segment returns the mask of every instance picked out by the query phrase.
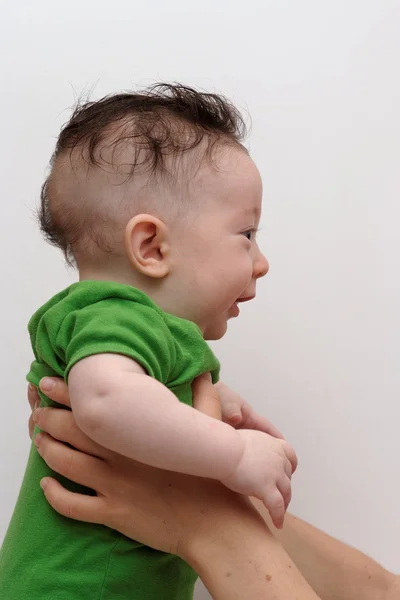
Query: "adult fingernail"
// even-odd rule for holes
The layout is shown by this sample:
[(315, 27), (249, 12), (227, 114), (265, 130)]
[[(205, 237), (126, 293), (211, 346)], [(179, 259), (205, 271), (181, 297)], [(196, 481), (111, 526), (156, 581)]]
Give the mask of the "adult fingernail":
[(38, 448), (43, 438), (43, 437), (42, 433), (39, 433), (35, 436), (34, 441), (35, 444)]
[(234, 424), (239, 424), (242, 420), (242, 415), (239, 413), (234, 413), (228, 417), (230, 422)]
[(55, 384), (55, 381), (52, 379), (48, 377), (46, 377), (41, 380), (39, 385), (41, 390), (45, 392), (49, 392), (50, 391), (54, 388)]
[(40, 482), (40, 485), (43, 490), (47, 487), (48, 483), (48, 479), (47, 478), (43, 478)]

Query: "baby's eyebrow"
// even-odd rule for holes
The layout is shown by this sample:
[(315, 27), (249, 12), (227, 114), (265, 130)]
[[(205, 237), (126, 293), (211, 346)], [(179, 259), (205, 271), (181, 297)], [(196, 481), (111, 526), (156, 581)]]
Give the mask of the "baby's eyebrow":
[(259, 209), (256, 207), (251, 208), (247, 207), (243, 207), (240, 212), (241, 216), (253, 216), (257, 218), (259, 217), (260, 213)]

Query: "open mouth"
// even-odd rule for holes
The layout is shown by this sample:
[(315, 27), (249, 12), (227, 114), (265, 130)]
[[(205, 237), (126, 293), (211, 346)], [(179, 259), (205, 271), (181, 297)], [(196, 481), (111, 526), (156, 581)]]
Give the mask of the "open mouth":
[(255, 295), (252, 296), (244, 297), (237, 298), (236, 303), (247, 302), (253, 300), (255, 297)]

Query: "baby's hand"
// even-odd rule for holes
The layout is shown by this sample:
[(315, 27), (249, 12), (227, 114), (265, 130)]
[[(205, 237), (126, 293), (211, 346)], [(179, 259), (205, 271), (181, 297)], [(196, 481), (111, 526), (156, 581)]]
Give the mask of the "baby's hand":
[(230, 477), (221, 482), (234, 491), (248, 496), (252, 496), (262, 500), (269, 512), (276, 528), (282, 528), (285, 514), (291, 498), (291, 477), (297, 466), (297, 457), (292, 447), (285, 441), (258, 431), (242, 430), (237, 432), (242, 438), (244, 445), (243, 455), (235, 470)]
[(222, 416), (222, 420), (236, 429), (248, 429), (261, 431), (280, 439), (284, 439), (280, 432), (268, 419), (263, 416), (258, 414), (240, 395), (229, 388), (226, 384), (219, 382), (216, 386), (220, 399)]

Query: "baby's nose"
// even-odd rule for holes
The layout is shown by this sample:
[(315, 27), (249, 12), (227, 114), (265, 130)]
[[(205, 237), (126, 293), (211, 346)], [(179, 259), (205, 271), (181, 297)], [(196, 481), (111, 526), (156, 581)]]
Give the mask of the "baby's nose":
[(269, 263), (266, 257), (260, 252), (256, 259), (254, 263), (253, 274), (255, 279), (257, 279), (263, 277), (268, 274), (269, 268)]

